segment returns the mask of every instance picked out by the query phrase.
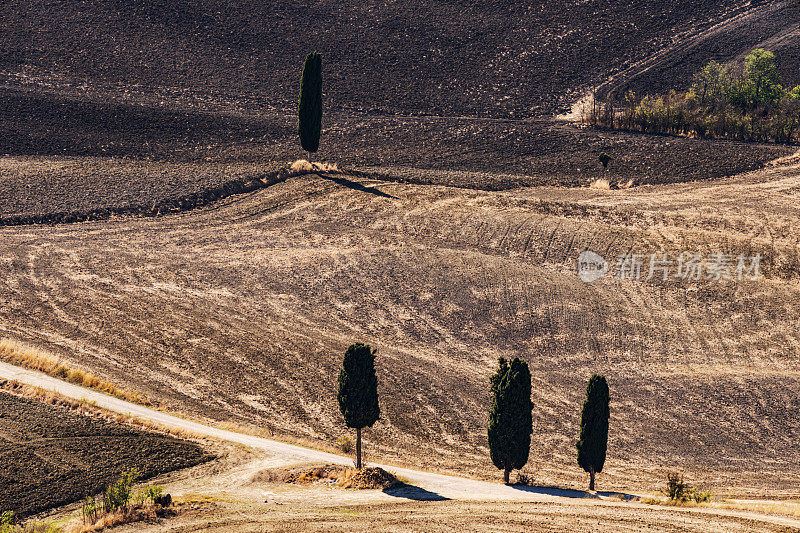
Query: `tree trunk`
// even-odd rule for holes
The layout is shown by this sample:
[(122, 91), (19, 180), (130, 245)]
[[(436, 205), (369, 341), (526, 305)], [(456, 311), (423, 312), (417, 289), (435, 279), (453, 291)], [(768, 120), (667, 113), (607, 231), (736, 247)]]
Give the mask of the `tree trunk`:
[(595, 488), (595, 470), (593, 466), (590, 466), (590, 485), (589, 490), (594, 492)]
[(361, 457), (361, 428), (357, 428), (356, 452), (356, 468), (360, 470), (362, 468)]
[(510, 475), (510, 473), (512, 469), (511, 465), (507, 463), (505, 466), (504, 473), (504, 481), (506, 484), (509, 483)]

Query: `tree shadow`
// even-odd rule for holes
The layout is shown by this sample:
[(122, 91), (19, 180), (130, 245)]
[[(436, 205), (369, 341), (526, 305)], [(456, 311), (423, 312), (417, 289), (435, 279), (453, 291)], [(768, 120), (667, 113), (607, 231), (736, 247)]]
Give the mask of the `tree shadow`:
[(322, 178), (332, 181), (336, 183), (355, 190), (372, 194), (385, 198), (398, 199), (397, 197), (383, 192), (373, 187), (364, 185), (360, 183), (338, 176), (333, 176), (319, 172), (318, 175)]
[(616, 492), (597, 492), (598, 495), (604, 498), (611, 498), (616, 497), (624, 501), (631, 501), (638, 500), (639, 496), (632, 494)]
[(568, 498), (578, 498), (597, 499), (617, 497), (624, 501), (632, 501), (638, 497), (631, 494), (616, 492), (592, 492), (575, 489), (568, 489), (556, 487), (535, 486), (520, 484), (507, 484), (508, 487), (527, 492), (545, 495)]
[(382, 490), (386, 494), (394, 497), (403, 498), (416, 501), (448, 501), (450, 499), (435, 493), (416, 486), (406, 484), (403, 484), (390, 488)]
[(271, 138), (285, 138), (293, 131), (284, 124), (272, 123), (271, 119), (253, 119), (219, 115), (206, 111), (172, 111), (150, 106), (127, 103), (117, 103), (111, 100), (97, 102), (64, 96), (0, 87), (0, 154), (37, 155), (120, 156), (194, 159), (198, 157), (197, 146), (226, 145), (233, 143), (246, 143), (252, 138), (254, 130), (262, 131)]
[(597, 499), (601, 497), (596, 494), (586, 491), (574, 489), (567, 489), (555, 487), (535, 486), (520, 484), (507, 484), (507, 486), (521, 491), (545, 495), (568, 498), (592, 498)]

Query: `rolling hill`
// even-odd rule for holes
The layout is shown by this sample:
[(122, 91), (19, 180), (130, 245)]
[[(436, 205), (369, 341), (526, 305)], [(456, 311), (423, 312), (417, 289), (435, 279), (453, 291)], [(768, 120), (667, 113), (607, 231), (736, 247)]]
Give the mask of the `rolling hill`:
[[(53, 226), (0, 228), (5, 273), (1, 286), (0, 333), (54, 349), (77, 365), (163, 402), (163, 407), (199, 418), (253, 424), (271, 433), (330, 444), (345, 432), (335, 400), (336, 377), (344, 349), (353, 341), (377, 345), (383, 420), (368, 434), (368, 457), (491, 476), (486, 445), (488, 378), (498, 356), (522, 356), (531, 364), (534, 381), (535, 425), (531, 464), (540, 483), (580, 483), (583, 477), (574, 464), (574, 442), (584, 381), (596, 370), (608, 374), (613, 393), (611, 449), (605, 487), (659, 487), (665, 469), (680, 468), (715, 490), (793, 495), (799, 473), (791, 459), (798, 434), (798, 310), (797, 166), (720, 181), (618, 190), (536, 188), (505, 192), (371, 182), (336, 175), (301, 177), (177, 216)], [(576, 256), (584, 249), (596, 250), (612, 263), (620, 253), (761, 253), (763, 278), (757, 281), (633, 281), (610, 278), (587, 285), (575, 273)]]
[[(346, 3), (329, 0), (269, 2), (170, 0), (131, 1), (13, 0), (0, 7), (4, 28), (0, 41), (0, 71), (21, 82), (67, 82), (71, 84), (197, 93), (198, 99), (223, 97), (256, 110), (293, 107), (298, 65), (308, 51), (317, 49), (326, 57), (326, 94), (331, 109), (389, 114), (426, 114), (518, 118), (546, 115), (565, 109), (585, 90), (652, 58), (673, 57), (668, 72), (658, 71), (659, 88), (668, 80), (680, 82), (687, 70), (712, 57), (731, 61), (758, 44), (782, 50), (784, 73), (790, 82), (799, 82), (796, 2), (718, 0), (661, 2), (656, 0), (593, 1), (571, 0), (523, 3), (496, 0), (483, 2), (449, 0)], [(646, 76), (637, 81), (639, 88), (654, 79)]]
[[(458, 1), (317, 2), (12, 0), (0, 7), (0, 220), (133, 206), (140, 211), (240, 180), (258, 180), (296, 158), (295, 101), (301, 60), (310, 49), (324, 53), (326, 110), (320, 158), (338, 162), (347, 172), (278, 179), (243, 193), (155, 219), (114, 215), (102, 222), (0, 227), (0, 334), (51, 349), (73, 364), (160, 401), (166, 409), (216, 423), (249, 424), (274, 435), (329, 445), (344, 433), (333, 395), (341, 354), (352, 341), (378, 346), (383, 420), (367, 435), (373, 458), (480, 476), (494, 476), (486, 450), (487, 379), (499, 356), (522, 356), (534, 374), (535, 430), (530, 467), (540, 483), (584, 484), (573, 461), (578, 411), (586, 379), (596, 370), (608, 374), (613, 396), (611, 454), (602, 484), (610, 488), (660, 489), (666, 469), (681, 469), (708, 488), (738, 494), (796, 496), (800, 467), (794, 459), (800, 431), (797, 364), (800, 305), (798, 241), (799, 167), (764, 165), (796, 148), (584, 129), (555, 118), (590, 89), (660, 91), (685, 84), (689, 72), (709, 59), (735, 60), (757, 45), (776, 50), (786, 82), (798, 83), (797, 2), (766, 1), (561, 0), (531, 3)], [(587, 285), (575, 273), (576, 254), (591, 248), (611, 260), (624, 253), (762, 254), (764, 278), (753, 281), (638, 281), (607, 279)], [(632, 185), (623, 191), (584, 188), (600, 177)], [(607, 175), (597, 163), (601, 151), (615, 158)]]
[[(404, 168), (435, 170), (423, 182), (493, 189), (535, 185), (585, 185), (599, 178), (597, 155), (610, 153), (618, 182), (659, 183), (721, 177), (755, 169), (792, 151), (783, 147), (712, 141), (698, 142), (634, 134), (591, 131), (552, 121), (589, 90), (665, 90), (685, 86), (692, 71), (708, 59), (735, 60), (757, 45), (776, 50), (787, 83), (798, 83), (797, 5), (793, 2), (750, 2), (562, 1), (530, 4), (503, 2), (374, 2), (363, 4), (333, 2), (97, 1), (12, 1), (0, 6), (3, 25), (0, 46), (0, 155), (111, 157), (177, 162), (258, 163), (293, 160), (299, 155), (294, 124), (299, 68), (305, 53), (316, 48), (325, 54), (325, 117), (321, 157), (348, 166), (370, 167), (373, 174), (389, 179)], [(155, 189), (173, 191), (158, 201), (203, 191), (202, 183), (184, 190), (160, 180)], [(88, 187), (72, 196), (103, 199), (104, 193)], [(440, 174), (444, 171), (478, 172), (476, 179)], [(2, 206), (19, 203), (1, 190)], [(19, 213), (8, 206), (3, 214)]]

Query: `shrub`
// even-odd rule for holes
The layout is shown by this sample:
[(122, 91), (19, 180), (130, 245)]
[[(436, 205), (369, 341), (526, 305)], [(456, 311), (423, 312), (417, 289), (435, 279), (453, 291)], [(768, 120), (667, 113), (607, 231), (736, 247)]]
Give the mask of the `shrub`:
[(10, 511), (5, 511), (0, 516), (0, 533), (14, 533), (18, 530), (15, 524), (15, 517), (14, 513)]
[(689, 498), (696, 503), (702, 503), (707, 502), (711, 500), (712, 495), (710, 491), (701, 491), (693, 487), (689, 491)]
[(749, 105), (753, 108), (761, 106), (771, 106), (777, 103), (784, 91), (780, 84), (780, 77), (778, 72), (774, 54), (759, 48), (754, 50), (745, 58), (744, 71), (744, 85)]
[(517, 475), (517, 479), (516, 484), (521, 485), (529, 486), (533, 485), (534, 481), (533, 476), (526, 473), (520, 471)]
[(684, 482), (683, 477), (676, 472), (670, 472), (667, 476), (668, 481), (667, 484), (667, 491), (666, 493), (670, 501), (680, 502), (684, 502), (688, 500), (687, 488)]
[(599, 160), (603, 166), (604, 170), (607, 170), (608, 166), (608, 165), (612, 159), (607, 153), (604, 152), (599, 155)]
[(87, 496), (84, 500), (82, 506), (82, 515), (84, 523), (93, 524), (97, 520), (98, 514), (98, 510), (95, 498), (92, 496)]
[(670, 472), (667, 477), (667, 487), (666, 494), (671, 502), (679, 503), (683, 503), (688, 501), (692, 501), (699, 504), (710, 501), (712, 495), (710, 491), (702, 491), (685, 483), (683, 477), (676, 472)]
[(147, 502), (154, 503), (163, 495), (163, 487), (159, 486), (149, 486), (141, 489), (136, 492), (132, 499), (139, 505), (143, 505)]
[(781, 86), (774, 55), (761, 49), (751, 51), (741, 67), (728, 67), (712, 61), (694, 76), (691, 89), (685, 92), (670, 91), (668, 95), (647, 95), (643, 97), (629, 91), (620, 103), (618, 113), (614, 108), (614, 102), (609, 97), (600, 102), (593, 97), (591, 106), (583, 117), (585, 124), (651, 133), (660, 133), (684, 135), (692, 134), (702, 138), (724, 138), (747, 141), (789, 143), (800, 140), (800, 86), (788, 91)]
[(122, 472), (119, 478), (107, 488), (103, 495), (103, 512), (110, 513), (120, 509), (126, 509), (131, 499), (131, 493), (132, 487), (138, 479), (140, 473), (135, 469), (130, 469)]
[(731, 89), (731, 76), (728, 68), (715, 61), (711, 61), (702, 69), (694, 75), (692, 86), (692, 91), (697, 97), (701, 106), (710, 106), (715, 107), (721, 105), (726, 101)]
[(153, 504), (158, 505), (164, 508), (172, 506), (172, 499), (171, 494), (167, 493), (167, 494), (157, 496), (153, 501)]
[(163, 492), (163, 487), (159, 486), (149, 486), (146, 490), (147, 499), (152, 503), (156, 503), (156, 500), (162, 496)]
[(341, 436), (337, 441), (337, 448), (343, 453), (349, 455), (353, 450), (353, 442), (351, 436)]

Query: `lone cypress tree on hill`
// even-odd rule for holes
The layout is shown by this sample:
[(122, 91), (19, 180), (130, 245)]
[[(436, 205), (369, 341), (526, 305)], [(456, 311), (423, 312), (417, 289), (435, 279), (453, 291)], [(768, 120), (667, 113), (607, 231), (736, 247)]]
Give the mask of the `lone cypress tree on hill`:
[(321, 131), (322, 109), (322, 55), (316, 52), (312, 52), (307, 55), (303, 69), (298, 114), (298, 131), (302, 148), (308, 152), (310, 161), (310, 153), (315, 153), (319, 147)]
[(587, 395), (582, 409), (580, 429), (580, 435), (577, 445), (579, 465), (590, 474), (590, 485), (589, 490), (595, 490), (595, 474), (602, 472), (606, 456), (608, 436), (610, 410), (609, 403), (609, 388), (605, 377), (594, 373), (587, 384)]
[(504, 482), (508, 484), (511, 469), (520, 469), (527, 463), (529, 456), (532, 426), (531, 376), (527, 363), (515, 357), (510, 366), (504, 358), (500, 358), (498, 370), (490, 379), (491, 385), (492, 403), (489, 418), (488, 437), (491, 459), (496, 467), (504, 471)]
[(355, 428), (357, 433), (356, 448), (356, 468), (361, 469), (361, 430), (365, 427), (370, 427), (380, 418), (380, 412), (377, 389), (377, 380), (374, 364), (376, 350), (371, 349), (369, 345), (357, 343), (350, 346), (345, 353), (343, 364), (338, 380), (339, 385), (337, 399), (342, 413), (348, 427)]

